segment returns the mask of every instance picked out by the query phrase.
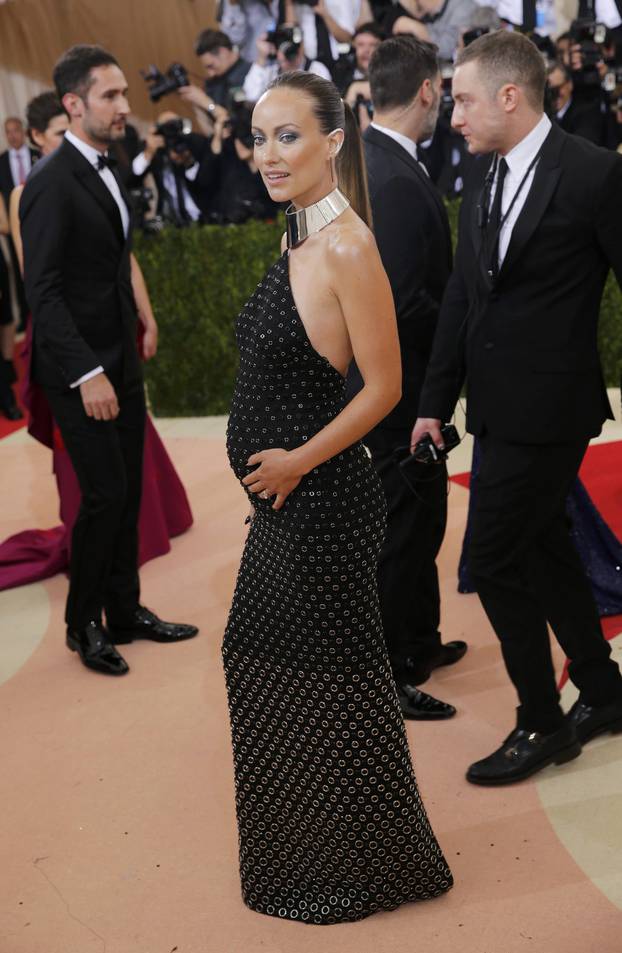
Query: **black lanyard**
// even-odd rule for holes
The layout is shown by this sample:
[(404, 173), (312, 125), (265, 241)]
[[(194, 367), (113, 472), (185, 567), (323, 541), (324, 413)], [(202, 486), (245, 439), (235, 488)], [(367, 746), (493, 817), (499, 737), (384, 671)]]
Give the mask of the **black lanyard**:
[[(501, 218), (492, 242), (486, 246), (497, 249), (501, 233), (515, 205), (518, 198), (526, 184), (529, 177), (541, 157), (542, 146), (530, 163), (506, 211)], [(478, 208), (478, 224), (482, 227), (486, 227), (488, 220), (488, 212), (492, 191), (492, 186), (497, 176), (499, 157), (497, 153), (492, 167), (486, 177), (483, 195), (483, 203)], [(492, 277), (491, 263), (488, 262), (488, 275)]]

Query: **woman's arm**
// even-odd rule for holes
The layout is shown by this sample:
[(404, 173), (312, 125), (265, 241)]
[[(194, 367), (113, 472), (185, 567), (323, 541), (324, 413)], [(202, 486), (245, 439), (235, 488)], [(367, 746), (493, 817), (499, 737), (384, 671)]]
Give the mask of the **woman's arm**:
[(11, 193), (10, 197), (9, 216), (9, 226), (19, 264), (20, 271), (23, 275), (23, 248), (21, 236), (21, 231), (19, 219), (19, 203), (23, 190), (23, 186), (17, 186)]
[(398, 402), (401, 395), (401, 360), (395, 313), (391, 289), (372, 234), (348, 233), (333, 243), (327, 256), (327, 278), (342, 310), (355, 359), (365, 385), (343, 411), (309, 441), (290, 451), (276, 449), (263, 451), (250, 457), (248, 465), (261, 465), (242, 481), (254, 492), (265, 492), (269, 496), (277, 495), (273, 509), (280, 509), (287, 496), (308, 472), (358, 441), (383, 419)]
[(0, 194), (0, 234), (9, 235), (9, 222), (6, 207), (3, 196)]
[(135, 256), (131, 253), (131, 282), (139, 318), (144, 328), (143, 347), (143, 355), (146, 361), (153, 357), (157, 353), (158, 330), (144, 277)]

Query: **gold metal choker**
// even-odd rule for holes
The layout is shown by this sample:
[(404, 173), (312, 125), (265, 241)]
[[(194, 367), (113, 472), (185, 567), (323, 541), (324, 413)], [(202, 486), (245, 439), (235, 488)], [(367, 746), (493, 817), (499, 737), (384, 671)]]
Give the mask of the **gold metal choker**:
[(309, 207), (297, 210), (290, 205), (286, 212), (287, 234), (287, 245), (288, 249), (295, 247), (301, 243), (312, 234), (318, 232), (337, 218), (351, 205), (348, 199), (336, 188), (335, 190)]

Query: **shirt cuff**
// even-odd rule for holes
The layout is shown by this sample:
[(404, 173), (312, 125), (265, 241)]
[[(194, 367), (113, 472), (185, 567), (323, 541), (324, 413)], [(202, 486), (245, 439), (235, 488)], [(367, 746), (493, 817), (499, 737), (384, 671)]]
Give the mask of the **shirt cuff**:
[(143, 175), (150, 163), (146, 156), (144, 152), (142, 152), (133, 159), (132, 166), (132, 170), (134, 175), (139, 176)]
[(195, 181), (199, 171), (199, 163), (197, 160), (194, 165), (189, 168), (185, 170), (185, 177), (190, 181)]
[(87, 381), (91, 379), (99, 374), (104, 372), (103, 366), (99, 366), (97, 367), (81, 377), (76, 381), (70, 384), (70, 389), (74, 389)]

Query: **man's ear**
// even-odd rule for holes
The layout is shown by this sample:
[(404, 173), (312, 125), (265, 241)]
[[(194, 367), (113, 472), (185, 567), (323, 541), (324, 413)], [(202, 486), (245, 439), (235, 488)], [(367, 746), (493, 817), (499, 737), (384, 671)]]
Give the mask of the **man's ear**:
[(79, 118), (83, 115), (84, 109), (84, 104), (82, 98), (75, 93), (66, 93), (62, 99), (62, 104), (69, 115), (71, 119)]

